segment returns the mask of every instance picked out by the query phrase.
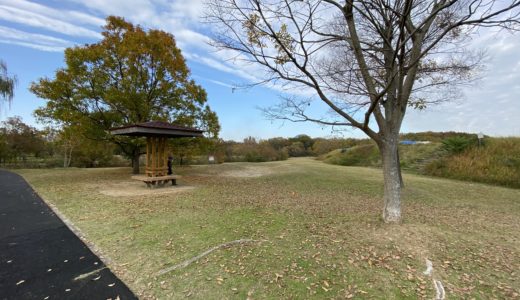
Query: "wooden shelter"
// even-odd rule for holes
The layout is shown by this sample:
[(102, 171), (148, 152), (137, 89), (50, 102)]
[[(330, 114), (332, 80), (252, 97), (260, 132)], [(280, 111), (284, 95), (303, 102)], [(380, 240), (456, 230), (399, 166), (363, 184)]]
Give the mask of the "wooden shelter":
[(150, 187), (149, 183), (154, 185), (158, 182), (172, 180), (172, 183), (175, 184), (175, 177), (167, 174), (168, 168), (167, 163), (168, 159), (168, 155), (166, 147), (166, 140), (169, 138), (194, 137), (202, 137), (203, 131), (193, 128), (180, 126), (165, 122), (156, 121), (140, 123), (109, 129), (113, 135), (119, 135), (141, 137), (146, 137), (147, 142), (146, 147), (146, 168), (145, 173), (147, 178), (133, 178), (146, 182)]

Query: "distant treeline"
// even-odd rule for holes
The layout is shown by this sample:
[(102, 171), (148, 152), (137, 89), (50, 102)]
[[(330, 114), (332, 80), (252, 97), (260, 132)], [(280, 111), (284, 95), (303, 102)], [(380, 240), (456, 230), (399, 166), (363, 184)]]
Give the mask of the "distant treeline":
[[(59, 129), (53, 128), (37, 129), (23, 122), (20, 117), (11, 117), (0, 124), (0, 166), (11, 168), (85, 167), (129, 166), (131, 162), (126, 158), (110, 142), (86, 138), (76, 131), (65, 128)], [(289, 138), (276, 137), (264, 140), (259, 140), (249, 137), (240, 142), (217, 139), (175, 139), (169, 140), (169, 152), (173, 157), (175, 163), (180, 165), (195, 164), (204, 164), (209, 162), (209, 157), (213, 156), (216, 163), (245, 161), (250, 162), (262, 162), (284, 160), (290, 157), (315, 156), (321, 155), (336, 149), (354, 146), (365, 143), (370, 143), (368, 139), (314, 138), (304, 134)]]
[[(279, 137), (262, 140), (257, 140), (252, 137), (246, 138), (243, 142), (227, 141), (221, 141), (219, 148), (221, 154), (220, 161), (231, 162), (241, 161), (258, 162), (281, 160), (291, 157), (314, 156), (320, 156), (337, 149), (347, 149), (355, 146), (368, 145), (374, 145), (372, 141), (368, 139), (342, 138), (313, 138), (307, 135), (303, 134), (290, 138)], [(452, 132), (421, 132), (419, 133), (406, 133), (401, 135), (401, 140), (440, 142), (447, 139), (455, 137), (461, 137), (478, 140), (475, 134)], [(377, 157), (379, 155), (376, 148)]]
[(74, 132), (70, 132), (48, 128), (41, 130), (35, 128), (24, 123), (20, 117), (13, 117), (8, 119), (0, 124), (0, 166), (11, 168), (41, 168), (64, 167), (72, 166), (77, 167), (126, 166), (130, 163), (115, 151), (116, 148), (111, 144), (99, 141), (84, 138)]
[(310, 136), (302, 134), (291, 138), (287, 138), (279, 137), (262, 140), (257, 140), (252, 137), (248, 137), (241, 142), (231, 141), (222, 141), (219, 146), (222, 155), (221, 160), (227, 162), (247, 161), (250, 162), (264, 162), (269, 161), (284, 160), (291, 157), (316, 156), (327, 153), (335, 149), (353, 146), (362, 143), (369, 142), (368, 140), (331, 138), (311, 138)]
[[(476, 134), (452, 132), (421, 132), (401, 134), (401, 140), (430, 141), (432, 144), (408, 146), (401, 145), (401, 165), (404, 170), (445, 177), (480, 181), (520, 187), (520, 139), (497, 139), (486, 137), (482, 147), (478, 147), (478, 140)], [(344, 165), (380, 167), (381, 161), (378, 150), (374, 143), (367, 139), (343, 138), (313, 138), (304, 134), (289, 138), (279, 137), (260, 140), (249, 137), (240, 142), (217, 139), (173, 139), (169, 141), (169, 153), (173, 156), (175, 163), (180, 165), (209, 163), (212, 156), (215, 163), (230, 162), (264, 162), (289, 159), (291, 157), (314, 156), (329, 163)], [(20, 117), (14, 117), (0, 123), (0, 166), (10, 168), (96, 167), (129, 166), (130, 162), (111, 142), (89, 139), (68, 128), (55, 129), (49, 128), (40, 130), (24, 123)]]

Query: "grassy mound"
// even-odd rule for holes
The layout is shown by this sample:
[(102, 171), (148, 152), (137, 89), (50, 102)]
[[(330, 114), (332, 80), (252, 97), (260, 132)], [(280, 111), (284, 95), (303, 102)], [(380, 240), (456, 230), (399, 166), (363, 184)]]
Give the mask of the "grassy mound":
[[(428, 175), (500, 185), (510, 187), (520, 188), (520, 138), (486, 138), (484, 144), (480, 147), (473, 143), (460, 151), (453, 151), (454, 136), (449, 136), (441, 142), (433, 142), (429, 144), (399, 145), (401, 164), (402, 169), (413, 172)], [(344, 149), (335, 150), (318, 158), (327, 163), (346, 166), (356, 166), (381, 167), (381, 160), (379, 151), (374, 144), (367, 144)], [(461, 139), (469, 138), (461, 135)]]
[(318, 158), (323, 160), (328, 163), (337, 165), (350, 166), (381, 166), (381, 160), (379, 151), (374, 144), (368, 144), (356, 146), (349, 148), (338, 149), (331, 152)]
[(520, 138), (488, 138), (482, 147), (472, 147), (459, 154), (452, 155), (444, 157), (431, 163), (425, 167), (424, 172), (427, 174), (449, 178), (474, 181), (486, 183), (502, 185), (511, 187), (520, 188)]
[[(331, 152), (318, 158), (319, 159), (327, 163), (346, 166), (358, 166), (381, 167), (382, 163), (378, 148), (373, 144), (353, 146), (352, 148), (338, 149)], [(420, 172), (425, 168), (423, 167), (432, 161), (437, 159), (445, 154), (441, 143), (433, 143), (429, 144), (403, 145), (399, 146), (401, 165), (403, 169)]]

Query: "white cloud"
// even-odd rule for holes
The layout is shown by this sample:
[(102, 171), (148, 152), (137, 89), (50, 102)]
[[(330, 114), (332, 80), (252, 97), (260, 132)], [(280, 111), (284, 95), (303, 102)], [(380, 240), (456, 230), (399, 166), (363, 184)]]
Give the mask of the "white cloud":
[(236, 86), (231, 84), (226, 83), (221, 81), (212, 79), (197, 75), (193, 75), (194, 78), (198, 78), (202, 80), (208, 81), (221, 86), (225, 87), (230, 88), (233, 90), (237, 87)]
[(473, 86), (464, 89), (465, 99), (458, 99), (453, 102), (430, 108), (423, 112), (410, 111), (405, 119), (405, 131), (421, 131), (426, 130), (447, 131), (482, 132), (486, 134), (503, 136), (512, 135), (520, 136), (520, 86), (520, 57), (516, 49), (520, 49), (520, 36), (516, 35), (504, 34), (499, 35), (486, 33), (477, 39), (479, 43), (473, 43), (473, 47), (482, 47), (486, 46), (490, 57), (486, 71), (482, 74), (482, 79)]
[(77, 3), (87, 8), (92, 11), (100, 13), (107, 16), (110, 15), (122, 16), (140, 24), (148, 23), (156, 18), (159, 14), (153, 2), (148, 0), (90, 0), (86, 1), (82, 0), (69, 0), (67, 1)]
[(204, 9), (204, 0), (193, 0), (189, 1), (174, 1), (171, 5), (173, 15), (179, 18), (184, 18), (189, 19), (194, 21), (198, 21), (202, 16)]
[(28, 26), (37, 27), (67, 35), (76, 36), (95, 38), (100, 38), (101, 36), (98, 32), (79, 26), (74, 25), (57, 19), (49, 17), (33, 12), (24, 10), (14, 7), (4, 5), (0, 5), (0, 19)]
[(66, 10), (60, 10), (52, 8), (36, 3), (24, 0), (0, 0), (0, 5), (4, 5), (26, 11), (28, 11), (39, 14), (56, 19), (88, 25), (98, 26), (97, 27), (101, 26), (105, 23), (104, 19), (87, 14), (78, 11)]
[(69, 41), (62, 39), (40, 34), (30, 33), (6, 27), (0, 25), (0, 42), (10, 44), (14, 44), (28, 47), (45, 51), (58, 52), (62, 51), (67, 47), (73, 46), (73, 43)]
[(67, 48), (65, 47), (53, 46), (49, 46), (32, 43), (28, 42), (12, 40), (4, 39), (0, 39), (0, 43), (16, 45), (22, 46), (48, 52), (62, 52)]

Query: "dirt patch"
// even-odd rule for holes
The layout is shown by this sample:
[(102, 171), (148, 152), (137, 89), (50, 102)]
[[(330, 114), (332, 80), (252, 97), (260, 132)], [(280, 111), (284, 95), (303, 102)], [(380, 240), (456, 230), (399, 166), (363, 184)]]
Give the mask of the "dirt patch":
[(115, 183), (107, 185), (103, 188), (99, 189), (99, 192), (104, 195), (118, 197), (137, 196), (152, 195), (167, 194), (171, 194), (189, 191), (195, 188), (192, 186), (175, 186), (167, 185), (163, 187), (154, 188), (150, 189), (145, 184), (137, 182), (131, 181), (125, 182)]
[(270, 169), (265, 167), (245, 167), (245, 168), (238, 170), (233, 170), (224, 172), (219, 176), (233, 177), (242, 178), (246, 178), (259, 177), (269, 175), (273, 173), (273, 170)]

